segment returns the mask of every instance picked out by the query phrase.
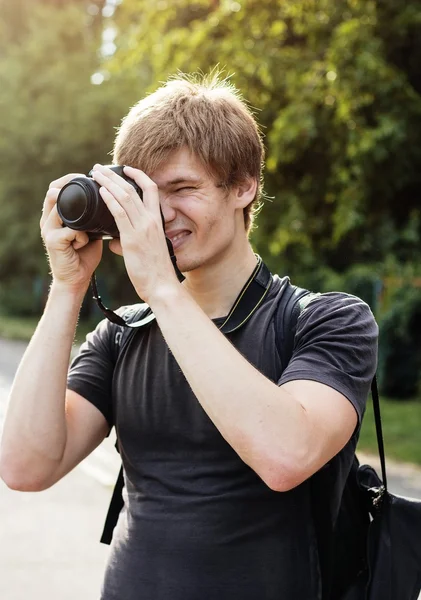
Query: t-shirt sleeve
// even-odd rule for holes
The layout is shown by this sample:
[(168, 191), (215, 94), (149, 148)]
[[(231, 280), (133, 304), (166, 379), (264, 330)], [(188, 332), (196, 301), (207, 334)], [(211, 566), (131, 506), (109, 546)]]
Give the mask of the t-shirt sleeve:
[(113, 353), (115, 334), (115, 326), (106, 319), (98, 324), (95, 330), (88, 334), (85, 341), (81, 346), (79, 352), (72, 362), (68, 373), (67, 384), (68, 388), (78, 393), (99, 409), (106, 419), (111, 429), (114, 423), (112, 404), (112, 383), (115, 360)]
[(313, 380), (327, 385), (344, 395), (353, 405), (356, 410), (360, 426), (370, 388), (377, 366), (378, 326), (368, 305), (357, 297), (338, 292), (331, 292), (317, 296), (302, 312), (298, 320), (292, 357), (278, 382), (278, 386), (292, 380)]

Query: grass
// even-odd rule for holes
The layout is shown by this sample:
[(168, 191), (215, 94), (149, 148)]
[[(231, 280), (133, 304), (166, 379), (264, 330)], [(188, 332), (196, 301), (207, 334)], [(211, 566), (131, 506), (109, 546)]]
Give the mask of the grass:
[(17, 318), (1, 315), (0, 316), (0, 337), (7, 339), (11, 339), (27, 341), (32, 335), (35, 329), (38, 319), (36, 318)]
[[(400, 401), (381, 397), (381, 412), (386, 456), (392, 459), (405, 461), (421, 465), (421, 399), (409, 401)], [(38, 322), (38, 318), (19, 318), (7, 317), (0, 315), (0, 337), (28, 341), (32, 335)], [(369, 399), (363, 423), (358, 450), (377, 454), (377, 443), (373, 411), (371, 399)], [(86, 333), (92, 330), (96, 323), (80, 321), (76, 334), (76, 342), (81, 343), (85, 338)]]
[[(39, 318), (35, 317), (17, 318), (0, 314), (0, 337), (7, 339), (11, 339), (25, 341), (29, 341), (37, 325)], [(90, 321), (79, 321), (76, 332), (75, 341), (79, 343), (83, 342), (87, 333), (95, 327), (96, 322)]]
[[(380, 404), (385, 451), (386, 457), (397, 460), (421, 465), (421, 399), (416, 399), (409, 401), (397, 400), (380, 397)], [(364, 419), (358, 449), (377, 455), (378, 450), (372, 402), (370, 397)]]

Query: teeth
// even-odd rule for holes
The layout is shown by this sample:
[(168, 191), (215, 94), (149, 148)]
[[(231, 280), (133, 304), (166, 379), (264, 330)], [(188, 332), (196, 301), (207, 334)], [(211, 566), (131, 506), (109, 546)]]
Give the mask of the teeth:
[(173, 241), (174, 242), (185, 235), (186, 235), (186, 232), (181, 232), (183, 233), (177, 234), (178, 235), (174, 236)]

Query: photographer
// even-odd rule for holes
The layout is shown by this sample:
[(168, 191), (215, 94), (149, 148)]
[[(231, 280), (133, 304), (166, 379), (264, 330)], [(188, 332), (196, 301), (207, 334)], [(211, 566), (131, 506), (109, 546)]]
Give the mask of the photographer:
[[(137, 329), (116, 355), (116, 325), (104, 319), (88, 337), (68, 372), (69, 359), (80, 307), (92, 275), (101, 258), (103, 240), (91, 240), (87, 233), (62, 226), (56, 204), (61, 189), (78, 174), (65, 176), (51, 183), (44, 204), (40, 227), (51, 266), (52, 284), (44, 313), (16, 374), (2, 441), (1, 476), (12, 489), (41, 491), (53, 485), (85, 458), (115, 426), (124, 472), (124, 504), (113, 537), (101, 600), (233, 600), (321, 599), (320, 553), (315, 537), (314, 509), (317, 501), (310, 488), (313, 475), (330, 462), (333, 466), (332, 512), (336, 511), (353, 457), (372, 377), (376, 369), (377, 326), (367, 305), (357, 298), (341, 293), (315, 294), (299, 316), (292, 357), (287, 366), (282, 363), (277, 343), (278, 308), (290, 280), (270, 274), (252, 249), (248, 237), (259, 198), (264, 150), (258, 127), (245, 102), (231, 85), (213, 76), (201, 78), (180, 77), (171, 80), (133, 107), (123, 122), (115, 142), (113, 163), (124, 166), (124, 177), (99, 163), (91, 170), (100, 195), (116, 223), (120, 235), (109, 243), (112, 251), (123, 256), (127, 273), (140, 299), (150, 307), (156, 319)], [(179, 282), (170, 257), (165, 237), (171, 241), (184, 282)], [(248, 297), (250, 305), (242, 318), (238, 311)], [(262, 290), (260, 296), (250, 301), (250, 289)], [(237, 319), (237, 327), (226, 330), (228, 320)], [(127, 178), (141, 189), (143, 200)]]

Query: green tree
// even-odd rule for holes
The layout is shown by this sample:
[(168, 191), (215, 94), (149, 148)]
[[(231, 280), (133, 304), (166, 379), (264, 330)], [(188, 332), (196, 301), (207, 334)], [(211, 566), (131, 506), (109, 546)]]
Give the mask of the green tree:
[[(116, 76), (112, 81), (104, 81), (102, 85), (92, 85), (91, 77), (100, 67), (99, 38), (92, 34), (90, 15), (86, 11), (84, 2), (69, 4), (46, 2), (33, 3), (25, 14), (24, 33), (19, 39), (2, 46), (0, 54), (0, 201), (2, 232), (0, 239), (0, 278), (3, 297), (7, 296), (10, 304), (19, 305), (22, 311), (30, 311), (34, 301), (32, 292), (34, 283), (40, 276), (48, 280), (47, 267), (39, 232), (39, 222), (43, 200), (50, 181), (70, 172), (87, 172), (96, 161), (109, 162), (116, 127), (136, 92)], [(107, 266), (110, 260), (106, 254), (103, 267), (112, 277), (111, 283), (121, 277), (122, 268)]]
[[(274, 270), (288, 272), (299, 283), (337, 281), (337, 275), (357, 263), (371, 264), (380, 274), (392, 264), (398, 269), (409, 262), (420, 264), (421, 217), (418, 198), (421, 179), (421, 77), (418, 66), (421, 55), (421, 8), (415, 0), (163, 0), (122, 0), (112, 17), (104, 17), (107, 0), (33, 0), (0, 1), (0, 208), (3, 228), (0, 243), (0, 288), (14, 290), (29, 289), (35, 276), (48, 274), (37, 226), (45, 190), (51, 180), (67, 172), (86, 172), (95, 161), (108, 162), (116, 125), (137, 99), (177, 71), (208, 71), (219, 64), (245, 94), (264, 130), (267, 153), (266, 182), (267, 199), (252, 239), (257, 250)], [(101, 267), (116, 303), (128, 301), (131, 289), (122, 269), (106, 254)], [(114, 54), (103, 45), (106, 38), (117, 46)], [(91, 78), (95, 72), (102, 85), (93, 85)]]
[(392, 253), (402, 262), (420, 256), (420, 214), (418, 203), (421, 156), (421, 105), (418, 64), (407, 56), (421, 53), (421, 7), (415, 2), (360, 0), (283, 0), (199, 1), (177, 0), (152, 4), (144, 0), (124, 0), (116, 14), (116, 26), (121, 28), (113, 64), (128, 72), (150, 70), (151, 87), (177, 71), (208, 70), (217, 64), (225, 68), (258, 112), (258, 118), (266, 135), (267, 157), (266, 191), (274, 200), (266, 203), (253, 239), (257, 248), (273, 267), (285, 269), (297, 276), (312, 272), (317, 265), (326, 265), (340, 272), (355, 262), (379, 262)]

